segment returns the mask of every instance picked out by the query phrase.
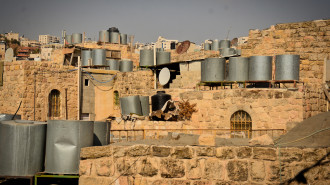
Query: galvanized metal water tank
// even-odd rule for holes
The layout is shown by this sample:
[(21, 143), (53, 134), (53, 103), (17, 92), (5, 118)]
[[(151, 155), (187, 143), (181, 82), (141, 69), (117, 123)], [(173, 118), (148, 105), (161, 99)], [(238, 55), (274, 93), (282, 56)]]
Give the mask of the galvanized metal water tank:
[(205, 51), (210, 50), (211, 50), (211, 44), (209, 43), (204, 43), (204, 49)]
[[(81, 53), (81, 65), (83, 66), (87, 66), (92, 65), (92, 51), (90, 50), (82, 50)], [(90, 65), (89, 63), (90, 60)]]
[(230, 48), (231, 42), (230, 44), (230, 40), (221, 40), (220, 43), (220, 48)]
[(171, 58), (171, 54), (172, 53), (163, 51), (160, 51), (156, 52), (156, 64), (159, 65), (166, 64), (170, 63)]
[(165, 91), (157, 91), (157, 94), (156, 94), (151, 97), (152, 103), (152, 111), (154, 111), (161, 110), (165, 104), (168, 100), (171, 100), (171, 95), (165, 93)]
[(119, 66), (120, 62), (118, 60), (114, 59), (110, 59), (108, 60), (107, 61), (107, 62), (110, 68), (110, 70), (115, 70), (119, 71)]
[(127, 59), (123, 59), (122, 61), (121, 59), (119, 66), (119, 70), (122, 72), (129, 72), (133, 71), (133, 61)]
[(109, 42), (109, 32), (106, 30), (102, 30), (100, 31), (99, 32), (99, 41), (104, 42)]
[(100, 121), (94, 121), (94, 129), (93, 142), (93, 146), (102, 146), (110, 144), (110, 129), (111, 127), (110, 122), (104, 121), (106, 122)]
[(298, 55), (276, 55), (275, 68), (275, 80), (299, 80), (299, 72), (300, 56)]
[(82, 43), (82, 34), (80, 33), (73, 33), (72, 36), (72, 44), (75, 44)]
[(231, 57), (229, 60), (229, 71), (228, 80), (231, 81), (247, 81), (249, 76), (248, 75), (248, 58), (246, 57)]
[(21, 116), (20, 115), (8, 114), (0, 114), (0, 121), (13, 120), (20, 120), (21, 118)]
[(41, 172), (43, 170), (46, 138), (46, 132), (47, 124), (44, 122), (38, 122), (18, 120), (11, 121), (0, 121), (0, 147), (1, 145), (0, 154), (0, 176), (34, 176), (37, 172)]
[(236, 50), (233, 48), (224, 48), (220, 49), (220, 54), (224, 57), (229, 57), (237, 55)]
[(128, 97), (124, 97), (120, 98), (120, 103), (121, 111), (122, 115), (128, 115), (133, 114), (142, 115), (142, 110), (140, 101), (140, 97), (138, 96), (126, 96)]
[(142, 111), (142, 115), (145, 116), (149, 116), (150, 110), (149, 100), (149, 96), (140, 96), (141, 107)]
[(67, 35), (65, 36), (66, 44), (72, 44), (72, 35)]
[(93, 121), (64, 120), (48, 120), (47, 131), (46, 149), (45, 172), (49, 173), (60, 174), (78, 174), (79, 170), (80, 152), (81, 148), (86, 147), (93, 146)]
[(126, 45), (127, 43), (127, 34), (125, 34), (121, 33), (120, 36), (120, 43)]
[(110, 32), (110, 43), (119, 43), (119, 33), (117, 32)]
[(261, 81), (272, 80), (272, 56), (251, 56), (249, 59), (249, 72), (248, 70), (249, 77), (249, 81)]
[(154, 51), (149, 49), (143, 49), (141, 50), (140, 51), (140, 62), (139, 66), (147, 67), (148, 66), (154, 66)]
[(225, 77), (225, 66), (226, 60), (223, 58), (208, 58), (201, 62), (201, 81), (204, 82), (217, 82), (224, 81)]
[(92, 60), (93, 66), (105, 66), (106, 64), (106, 51), (103, 49), (93, 49), (92, 54)]
[(213, 39), (211, 46), (211, 50), (218, 51), (220, 47), (220, 43), (219, 40), (215, 39), (214, 41)]

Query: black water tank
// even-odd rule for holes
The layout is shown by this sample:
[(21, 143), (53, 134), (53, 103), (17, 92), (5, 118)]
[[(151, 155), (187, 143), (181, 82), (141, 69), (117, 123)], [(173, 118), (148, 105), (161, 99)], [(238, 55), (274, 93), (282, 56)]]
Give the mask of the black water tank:
[(162, 108), (167, 101), (171, 99), (171, 95), (165, 93), (165, 91), (157, 91), (157, 94), (152, 96), (151, 98), (152, 100), (152, 111), (156, 111), (162, 109)]
[(112, 27), (108, 29), (109, 33), (111, 32), (115, 32), (119, 33), (119, 29), (115, 27)]

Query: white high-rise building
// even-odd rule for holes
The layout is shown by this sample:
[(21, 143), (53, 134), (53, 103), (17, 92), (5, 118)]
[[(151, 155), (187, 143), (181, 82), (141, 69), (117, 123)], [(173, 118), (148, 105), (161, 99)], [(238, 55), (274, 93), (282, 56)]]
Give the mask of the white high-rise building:
[(48, 35), (39, 35), (39, 41), (41, 45), (52, 43), (58, 43), (59, 41), (59, 37)]

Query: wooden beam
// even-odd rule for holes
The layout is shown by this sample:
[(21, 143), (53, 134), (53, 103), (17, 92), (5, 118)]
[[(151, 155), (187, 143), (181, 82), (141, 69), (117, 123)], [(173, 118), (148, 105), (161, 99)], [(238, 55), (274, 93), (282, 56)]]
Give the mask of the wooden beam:
[(97, 69), (89, 69), (85, 68), (82, 70), (90, 73), (105, 74), (112, 74), (114, 75), (118, 73), (120, 71), (112, 70)]

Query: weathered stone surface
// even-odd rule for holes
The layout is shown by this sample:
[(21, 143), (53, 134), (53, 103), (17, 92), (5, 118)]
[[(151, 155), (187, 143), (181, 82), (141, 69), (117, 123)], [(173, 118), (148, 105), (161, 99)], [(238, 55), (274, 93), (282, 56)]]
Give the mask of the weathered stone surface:
[(193, 147), (175, 147), (174, 150), (173, 154), (171, 156), (177, 159), (189, 159), (193, 158), (194, 152), (192, 148)]
[(202, 165), (202, 161), (197, 159), (193, 159), (195, 160), (190, 160), (187, 164), (187, 178), (190, 179), (201, 179), (202, 174), (203, 170)]
[(223, 166), (219, 159), (209, 158), (211, 159), (207, 159), (205, 162), (204, 179), (221, 179), (223, 172)]
[(241, 146), (243, 147), (237, 147), (236, 150), (237, 157), (241, 159), (246, 158), (250, 158), (252, 154), (252, 149), (251, 147), (247, 147)]
[(80, 177), (79, 178), (79, 185), (103, 185), (110, 184), (114, 182), (114, 179), (110, 178), (102, 177), (92, 177), (86, 176), (82, 176)]
[(165, 157), (169, 156), (171, 152), (171, 148), (170, 147), (160, 146), (153, 146), (152, 149), (152, 155), (154, 156), (161, 157)]
[(297, 162), (301, 161), (303, 153), (303, 151), (301, 149), (297, 148), (282, 148), (278, 151), (280, 152), (281, 160), (283, 162), (288, 162), (290, 163), (294, 161), (298, 161)]
[(216, 148), (216, 157), (217, 157), (221, 159), (232, 159), (236, 156), (235, 155), (233, 147), (218, 147), (220, 148)]
[(137, 145), (133, 146), (129, 148), (128, 147), (127, 154), (132, 157), (141, 156), (149, 155), (150, 154), (151, 146), (145, 145)]
[(107, 157), (108, 158), (102, 158), (95, 160), (94, 165), (94, 166), (96, 170), (96, 174), (99, 176), (113, 176), (114, 174), (114, 169), (113, 162), (111, 158)]
[(161, 177), (166, 178), (180, 178), (184, 176), (185, 176), (185, 169), (184, 164), (182, 160), (168, 159), (161, 159), (160, 165), (160, 169)]
[(265, 167), (264, 162), (260, 161), (253, 161), (250, 163), (251, 167), (251, 176), (252, 180), (257, 181), (263, 181), (265, 177)]
[(172, 185), (191, 185), (190, 181), (188, 180), (171, 180), (169, 183)]
[(150, 177), (154, 176), (158, 174), (158, 170), (157, 161), (154, 160), (156, 159), (146, 158), (148, 159), (143, 159), (142, 161), (138, 163), (138, 173), (143, 176)]
[(326, 155), (325, 150), (323, 149), (317, 149), (307, 148), (309, 149), (304, 149), (303, 151), (303, 155), (302, 159), (307, 162), (315, 162), (319, 160)]
[(267, 134), (257, 137), (253, 138), (249, 141), (249, 145), (252, 146), (261, 145), (265, 146), (266, 145), (274, 145), (273, 139)]
[(204, 134), (200, 135), (198, 140), (199, 144), (199, 145), (214, 146), (215, 146), (215, 136), (213, 135), (207, 134)]
[(88, 160), (81, 160), (79, 166), (79, 174), (80, 176), (84, 175), (89, 176), (91, 173), (92, 161)]
[(195, 185), (210, 185), (214, 184), (210, 181), (202, 180), (204, 181), (194, 181), (190, 184)]
[(136, 167), (136, 163), (135, 165), (133, 160), (126, 159), (124, 158), (120, 158), (115, 161), (114, 161), (117, 167), (117, 171), (121, 174), (123, 175), (121, 176), (131, 176), (135, 175), (137, 170)]
[(235, 160), (233, 161), (229, 161), (227, 165), (227, 173), (230, 180), (237, 181), (247, 181), (248, 179), (248, 163), (245, 161), (239, 161)]
[(212, 147), (196, 147), (195, 149), (197, 157), (198, 156), (207, 156), (211, 157), (215, 155), (215, 149)]
[(276, 150), (272, 148), (255, 147), (253, 149), (253, 158), (256, 159), (272, 160), (272, 161), (276, 160), (277, 154), (276, 155)]

